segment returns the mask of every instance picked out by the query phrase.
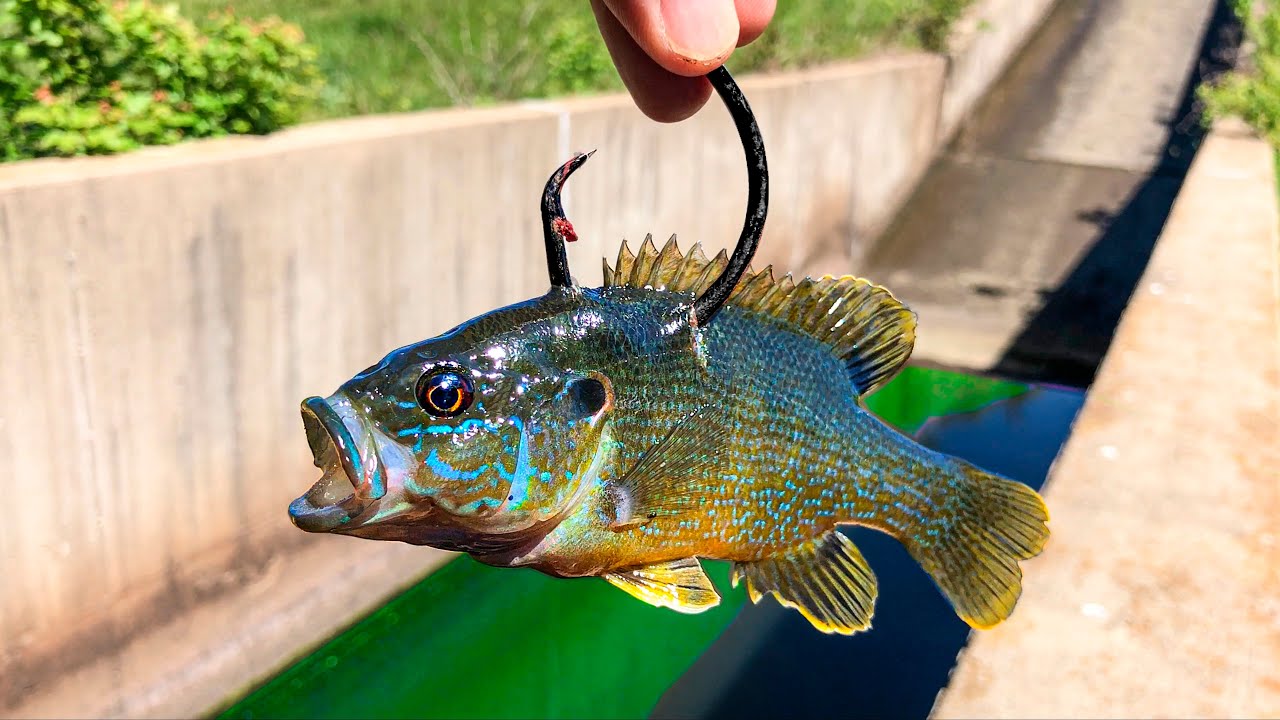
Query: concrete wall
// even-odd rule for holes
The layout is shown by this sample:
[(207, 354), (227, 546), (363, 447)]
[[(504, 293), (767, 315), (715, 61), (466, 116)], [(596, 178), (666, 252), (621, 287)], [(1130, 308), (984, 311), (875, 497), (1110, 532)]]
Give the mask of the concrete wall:
[[(614, 257), (620, 239), (673, 234), (719, 248), (736, 239), (745, 203), (742, 151), (725, 113), (715, 106), (680, 125), (660, 126), (643, 119), (625, 96), (356, 119), (299, 128), (270, 137), (220, 140), (104, 158), (0, 165), (0, 464), (12, 509), (0, 530), (0, 716), (175, 716), (200, 712), (263, 676), (442, 561), (435, 551), (301, 534), (286, 521), (286, 503), (315, 479), (296, 408), (302, 396), (326, 393), (392, 348), (436, 334), (465, 318), (546, 290), (536, 199), (548, 174), (575, 149), (601, 150), (566, 192), (566, 206), (583, 240), (569, 248), (575, 275), (586, 285), (600, 282), (600, 256)], [(940, 55), (908, 54), (742, 81), (767, 141), (772, 178), (770, 219), (759, 261), (798, 273), (854, 271), (870, 241), (907, 196), (937, 150), (947, 62)]]
[[(845, 272), (859, 264), (872, 239), (891, 218), (933, 158), (945, 62), (940, 57), (912, 54), (823, 67), (800, 73), (746, 78), (742, 84), (764, 133), (770, 168), (769, 218), (756, 262), (798, 273)], [(570, 186), (565, 205), (584, 240), (569, 247), (576, 275), (587, 284), (599, 284), (601, 257), (615, 258), (620, 238), (641, 239), (648, 231), (661, 241), (676, 232), (687, 244), (698, 240), (712, 248), (731, 247), (741, 229), (744, 212), (746, 175), (741, 146), (727, 113), (712, 109), (674, 126), (643, 121), (627, 98), (612, 97), (569, 101), (550, 107), (563, 120), (572, 149), (598, 148), (601, 152), (581, 171), (584, 182)]]

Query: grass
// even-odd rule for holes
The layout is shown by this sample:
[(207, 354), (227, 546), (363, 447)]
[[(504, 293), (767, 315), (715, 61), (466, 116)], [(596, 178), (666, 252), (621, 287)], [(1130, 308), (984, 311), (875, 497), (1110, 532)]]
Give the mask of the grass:
[(1239, 116), (1275, 147), (1280, 148), (1280, 0), (1266, 0), (1257, 4), (1258, 12), (1254, 12), (1254, 0), (1231, 0), (1235, 10), (1243, 22), (1246, 40), (1254, 49), (1246, 68), (1229, 74), (1213, 85), (1200, 88), (1201, 97), (1205, 101), (1210, 119), (1228, 116)]
[[(477, 105), (522, 98), (615, 90), (622, 88), (585, 0), (177, 0), (182, 10), (193, 17), (230, 7), (239, 15), (257, 18), (274, 15), (300, 25), (317, 51), (327, 90), (314, 116), (331, 117), (456, 105)], [(785, 0), (765, 36), (735, 54), (731, 66), (737, 72), (798, 67), (830, 59), (852, 57), (885, 47), (938, 49), (951, 23), (971, 0)]]
[(1252, 48), (1252, 55), (1241, 69), (1228, 74), (1216, 83), (1199, 88), (1199, 92), (1206, 105), (1206, 121), (1228, 116), (1235, 116), (1242, 119), (1275, 148), (1274, 156), (1277, 176), (1280, 177), (1280, 0), (1232, 0), (1233, 9), (1242, 20), (1246, 41)]

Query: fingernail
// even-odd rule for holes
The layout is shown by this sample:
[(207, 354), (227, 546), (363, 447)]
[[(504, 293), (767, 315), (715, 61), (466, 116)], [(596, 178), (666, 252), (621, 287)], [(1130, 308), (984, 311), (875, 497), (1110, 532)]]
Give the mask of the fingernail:
[(736, 44), (739, 33), (739, 26), (735, 6), (732, 0), (661, 0), (661, 11), (665, 26), (668, 45), (673, 52), (693, 62), (709, 62), (721, 59), (729, 54)]

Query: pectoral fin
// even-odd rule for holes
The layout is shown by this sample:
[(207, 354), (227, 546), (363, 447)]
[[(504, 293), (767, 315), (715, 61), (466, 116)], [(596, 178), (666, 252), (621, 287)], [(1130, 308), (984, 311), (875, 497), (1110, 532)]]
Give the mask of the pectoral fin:
[(712, 471), (716, 468), (718, 451), (728, 441), (732, 428), (732, 421), (724, 416), (720, 408), (710, 405), (704, 405), (691, 412), (674, 425), (667, 435), (646, 452), (637, 462), (611, 489), (615, 515), (611, 529), (620, 530), (646, 524), (659, 516), (679, 514), (696, 508), (700, 498), (712, 490), (709, 483), (718, 482)]
[(857, 548), (846, 536), (832, 530), (783, 554), (745, 563), (733, 563), (732, 581), (735, 588), (741, 576), (746, 578), (749, 596), (754, 604), (771, 592), (783, 606), (797, 609), (819, 630), (826, 633), (852, 634), (870, 627), (877, 590), (877, 580)]
[(604, 579), (638, 599), (655, 606), (666, 607), (685, 613), (699, 613), (718, 605), (721, 598), (695, 557), (604, 574)]

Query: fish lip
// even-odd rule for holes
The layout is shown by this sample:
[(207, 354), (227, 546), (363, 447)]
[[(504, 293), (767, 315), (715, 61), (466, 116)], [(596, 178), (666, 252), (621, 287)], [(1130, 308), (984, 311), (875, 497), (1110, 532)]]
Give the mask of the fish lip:
[[(353, 420), (346, 421), (328, 400), (318, 397), (309, 397), (302, 402), (300, 410), (315, 463), (325, 474), (304, 493), (290, 503), (289, 514), (292, 522), (300, 529), (310, 532), (330, 532), (346, 526), (367, 507), (386, 493), (385, 474), (376, 452), (370, 448), (369, 458), (362, 457), (357, 434), (353, 433), (350, 425), (354, 424), (360, 436), (367, 436), (362, 423), (350, 409), (348, 400), (342, 400)], [(350, 484), (351, 492), (338, 501), (318, 502), (326, 494), (332, 497), (333, 486), (338, 480), (334, 472), (340, 468), (344, 479)], [(336, 457), (337, 467), (332, 465)]]

